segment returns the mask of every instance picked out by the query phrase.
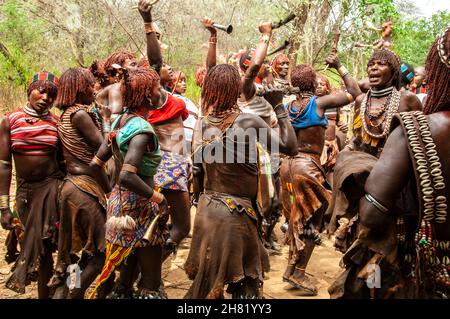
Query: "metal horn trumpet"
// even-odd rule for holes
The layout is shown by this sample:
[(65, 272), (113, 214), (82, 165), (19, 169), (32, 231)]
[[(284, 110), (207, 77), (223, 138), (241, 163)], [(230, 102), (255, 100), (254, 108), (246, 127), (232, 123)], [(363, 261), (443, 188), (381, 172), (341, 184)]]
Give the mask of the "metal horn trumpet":
[(380, 32), (383, 31), (383, 28), (378, 27), (374, 25), (371, 21), (365, 21), (365, 23), (366, 27), (372, 30)]
[(214, 23), (212, 26), (217, 29), (225, 32), (228, 34), (231, 34), (233, 31), (233, 26), (231, 24), (227, 26)]
[(143, 239), (146, 243), (150, 243), (158, 225), (158, 223), (160, 219), (160, 214), (158, 214), (151, 223), (145, 233), (143, 237)]
[(267, 55), (269, 56), (273, 55), (281, 51), (283, 51), (289, 47), (290, 46), (290, 42), (286, 40), (285, 42), (284, 40), (284, 44), (279, 47), (275, 49)]
[(278, 21), (280, 22), (272, 23), (272, 29), (275, 29), (280, 28), (280, 27), (285, 25), (297, 17), (296, 16), (294, 13), (290, 13), (285, 19)]

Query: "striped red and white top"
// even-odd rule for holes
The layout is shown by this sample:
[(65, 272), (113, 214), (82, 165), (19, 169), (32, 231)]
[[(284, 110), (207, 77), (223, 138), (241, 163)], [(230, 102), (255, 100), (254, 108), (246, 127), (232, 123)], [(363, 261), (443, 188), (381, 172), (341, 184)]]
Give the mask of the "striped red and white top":
[(45, 115), (41, 117), (35, 117), (28, 114), (22, 108), (18, 110), (7, 114), (10, 130), (10, 145), (13, 153), (34, 156), (45, 156), (50, 153), (55, 152), (58, 146), (58, 136), (57, 125), (59, 117), (49, 112)]

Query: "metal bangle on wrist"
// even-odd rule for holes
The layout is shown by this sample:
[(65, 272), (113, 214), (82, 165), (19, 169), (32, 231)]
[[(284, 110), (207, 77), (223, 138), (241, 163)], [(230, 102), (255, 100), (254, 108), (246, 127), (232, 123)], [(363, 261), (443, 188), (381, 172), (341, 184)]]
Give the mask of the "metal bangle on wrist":
[(217, 37), (216, 35), (212, 36), (211, 34), (209, 41), (210, 44), (215, 44), (216, 46), (217, 42)]
[(341, 78), (343, 78), (349, 74), (350, 74), (349, 72), (344, 65), (341, 65), (338, 69), (338, 73), (340, 74)]
[(150, 34), (157, 31), (156, 30), (156, 29), (153, 22), (145, 22), (144, 25), (144, 29), (146, 34)]
[(105, 133), (110, 133), (111, 131), (111, 125), (112, 124), (108, 123), (103, 122), (102, 125), (102, 132)]
[(96, 155), (95, 155), (92, 161), (94, 163), (98, 166), (100, 167), (104, 167), (106, 164), (107, 163), (103, 161)]
[(283, 103), (279, 103), (278, 105), (274, 107), (274, 112), (275, 112), (277, 116), (285, 113), (286, 111), (284, 107), (284, 104)]
[(266, 34), (265, 34), (261, 37), (261, 41), (267, 44), (268, 44), (270, 39), (270, 35)]
[(289, 118), (289, 116), (287, 112), (282, 112), (284, 113), (278, 114), (276, 116), (278, 120), (287, 119)]
[(284, 102), (283, 104), (282, 102), (278, 104), (273, 108), (274, 110), (275, 111), (279, 109), (284, 110)]
[(0, 195), (0, 210), (5, 210), (10, 208), (10, 205), (9, 207), (10, 200), (9, 195)]
[[(276, 116), (278, 120), (285, 119), (289, 118), (289, 115), (285, 109), (283, 103), (281, 103), (274, 108), (274, 109)], [(278, 111), (279, 110), (281, 111)]]

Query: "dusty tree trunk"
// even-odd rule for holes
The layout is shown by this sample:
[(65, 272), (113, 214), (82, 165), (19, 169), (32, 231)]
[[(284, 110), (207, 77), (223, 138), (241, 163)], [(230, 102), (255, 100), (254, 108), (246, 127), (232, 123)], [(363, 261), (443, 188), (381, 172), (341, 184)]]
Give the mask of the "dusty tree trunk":
[[(324, 0), (320, 9), (316, 20), (317, 22), (315, 25), (315, 33), (318, 37), (312, 39), (313, 49), (313, 54), (314, 58), (310, 60), (313, 65), (317, 60), (320, 54), (327, 44), (327, 36), (326, 31), (327, 22), (329, 18), (331, 11), (333, 0)], [(323, 37), (319, 37), (320, 34)]]
[(68, 35), (70, 44), (72, 49), (72, 53), (74, 57), (77, 62), (81, 67), (85, 67), (85, 63), (84, 59), (83, 50), (84, 45), (82, 40), (76, 35), (75, 35), (71, 33)]
[(298, 16), (295, 22), (295, 30), (292, 36), (290, 41), (292, 44), (289, 50), (289, 57), (291, 61), (290, 63), (291, 67), (295, 67), (297, 60), (298, 55), (298, 51), (300, 47), (301, 39), (304, 33), (304, 28), (307, 20), (311, 5), (311, 1), (309, 0), (300, 5), (294, 9), (294, 13)]

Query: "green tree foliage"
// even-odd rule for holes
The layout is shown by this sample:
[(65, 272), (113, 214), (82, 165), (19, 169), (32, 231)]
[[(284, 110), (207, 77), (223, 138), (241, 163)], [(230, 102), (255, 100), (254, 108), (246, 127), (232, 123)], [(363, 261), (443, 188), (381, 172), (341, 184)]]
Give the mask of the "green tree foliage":
[(373, 22), (379, 23), (383, 23), (387, 20), (395, 21), (399, 18), (399, 14), (396, 6), (393, 0), (362, 0), (361, 3), (360, 10), (363, 10), (367, 14), (371, 14), (375, 20)]
[[(323, 61), (330, 52), (334, 30), (341, 34), (338, 50), (339, 57), (357, 79), (366, 77), (366, 63), (372, 52), (372, 43), (380, 37), (380, 33), (367, 27), (368, 22), (378, 27), (390, 19), (394, 24), (394, 50), (406, 61), (414, 65), (423, 64), (430, 46), (437, 34), (443, 30), (450, 19), (450, 12), (442, 12), (430, 18), (418, 18), (409, 0), (192, 0), (164, 0), (155, 5), (153, 15), (163, 34), (162, 42), (168, 45), (168, 49), (163, 52), (164, 60), (176, 70), (183, 70), (188, 76), (188, 97), (197, 102), (201, 91), (193, 84), (194, 73), (198, 66), (205, 62), (208, 44), (209, 34), (202, 26), (200, 21), (205, 15), (222, 24), (233, 24), (235, 30), (230, 36), (220, 31), (218, 37), (218, 63), (225, 63), (229, 54), (244, 48), (256, 47), (260, 35), (256, 27), (260, 21), (277, 21), (286, 16), (288, 12), (295, 12), (298, 16), (297, 20), (275, 31), (270, 50), (275, 48), (288, 39), (294, 44), (288, 52), (293, 62), (313, 64), (318, 71), (331, 75), (331, 70), (324, 70)], [(0, 91), (5, 87), (24, 87), (33, 73), (44, 68), (59, 75), (70, 67), (82, 65), (87, 67), (94, 60), (107, 58), (111, 53), (120, 50), (133, 51), (139, 59), (145, 50), (145, 38), (142, 20), (135, 6), (138, 0), (0, 0)], [(336, 74), (333, 82), (338, 86), (341, 79)], [(367, 48), (357, 48), (356, 43), (367, 44)]]
[(439, 34), (448, 26), (450, 19), (450, 12), (441, 11), (435, 14), (430, 18), (413, 19), (409, 19), (399, 24), (395, 25), (394, 32), (394, 50), (399, 54), (403, 61), (407, 62), (415, 66), (423, 65), (430, 47)]
[(0, 82), (12, 84), (18, 86), (25, 86), (34, 70), (36, 63), (36, 59), (40, 59), (37, 55), (36, 47), (45, 43), (43, 31), (45, 27), (41, 20), (32, 18), (27, 14), (29, 7), (23, 5), (22, 1), (14, 0), (7, 0), (2, 4), (0, 13), (1, 17), (0, 22)]

